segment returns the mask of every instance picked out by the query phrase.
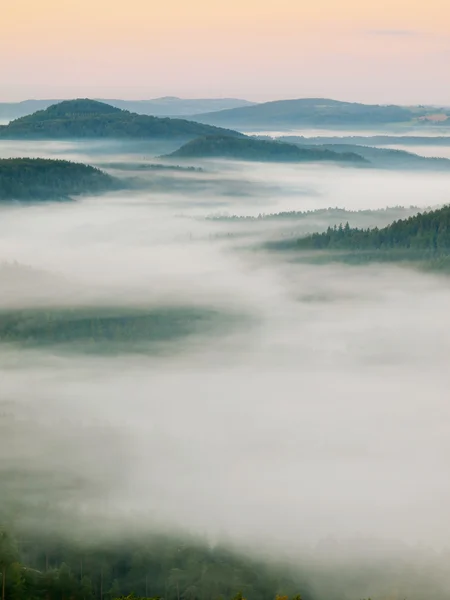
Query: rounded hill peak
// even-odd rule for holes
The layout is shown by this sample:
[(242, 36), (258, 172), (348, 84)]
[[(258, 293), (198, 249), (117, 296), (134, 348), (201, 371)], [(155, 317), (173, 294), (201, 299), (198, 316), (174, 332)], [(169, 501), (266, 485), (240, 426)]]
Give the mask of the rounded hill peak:
[(72, 115), (104, 114), (119, 113), (122, 111), (121, 110), (106, 103), (89, 99), (75, 99), (73, 100), (66, 100), (56, 104), (52, 105), (41, 113), (41, 117), (45, 114), (52, 118), (60, 116), (62, 117)]

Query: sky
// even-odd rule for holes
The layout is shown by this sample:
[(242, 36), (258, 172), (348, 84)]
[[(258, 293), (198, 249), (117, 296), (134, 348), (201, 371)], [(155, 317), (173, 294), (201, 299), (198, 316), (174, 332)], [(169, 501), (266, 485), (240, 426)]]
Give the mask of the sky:
[(139, 99), (163, 96), (198, 97), (243, 97), (255, 101), (312, 96), (369, 102), (423, 103), (450, 104), (450, 82), (447, 75), (450, 58), (450, 2), (442, 0), (313, 0), (168, 0), (3, 0), (0, 9), (0, 101), (14, 101), (30, 98), (58, 98), (80, 96)]

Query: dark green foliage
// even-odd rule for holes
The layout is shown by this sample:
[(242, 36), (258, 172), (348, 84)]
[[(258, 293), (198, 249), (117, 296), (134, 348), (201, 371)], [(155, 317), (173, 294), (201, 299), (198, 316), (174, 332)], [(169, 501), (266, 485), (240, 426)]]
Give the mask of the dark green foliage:
[(122, 188), (120, 181), (91, 166), (62, 160), (57, 160), (22, 158), (13, 158), (11, 159), (0, 159), (0, 201), (19, 200), (24, 201), (62, 199), (66, 199), (71, 196), (86, 193), (98, 193)]
[(165, 138), (176, 137), (188, 139), (204, 135), (226, 134), (230, 136), (241, 136), (239, 133), (181, 119), (160, 118), (128, 112), (103, 103), (87, 99), (79, 99), (61, 102), (46, 109), (17, 119), (6, 126), (0, 127), (0, 138), (9, 139), (87, 139), (99, 138), (138, 139)]
[(171, 157), (190, 158), (200, 158), (219, 157), (240, 160), (282, 162), (303, 162), (332, 161), (350, 163), (365, 164), (365, 159), (358, 155), (350, 152), (338, 153), (326, 149), (306, 148), (301, 148), (295, 145), (273, 141), (261, 140), (254, 138), (235, 138), (227, 136), (206, 136), (191, 141), (170, 155)]
[(317, 264), (337, 261), (352, 264), (363, 264), (369, 262), (397, 262), (414, 263), (429, 270), (450, 271), (450, 205), (443, 208), (418, 214), (409, 218), (397, 220), (383, 228), (352, 228), (348, 224), (330, 227), (323, 233), (315, 233), (302, 238), (289, 239), (266, 243), (266, 248), (273, 250), (294, 250), (311, 251), (298, 259)]
[(184, 306), (173, 307), (135, 308), (117, 307), (25, 309), (21, 310), (3, 310), (0, 314), (0, 343), (17, 343), (29, 347), (55, 345), (63, 345), (72, 351), (97, 352), (105, 353), (131, 351), (149, 352), (159, 343), (179, 340), (197, 333), (204, 333), (213, 328), (217, 332), (223, 326), (227, 327), (235, 324), (236, 317), (230, 314), (224, 314), (212, 309)]
[(37, 536), (31, 533), (19, 538), (20, 562), (15, 558), (9, 561), (5, 589), (5, 600), (132, 600), (218, 600), (223, 599), (274, 600), (279, 593), (294, 595), (298, 592), (300, 575), (294, 578), (287, 568), (282, 569), (219, 546), (212, 548), (205, 544), (183, 542), (166, 536), (151, 536), (106, 543), (76, 543), (44, 534)]
[(446, 252), (450, 250), (450, 206), (437, 210), (418, 214), (407, 219), (394, 221), (391, 225), (381, 229), (376, 228), (366, 229), (350, 228), (348, 225), (330, 228), (326, 232), (310, 236), (296, 241), (296, 247), (303, 249), (386, 250), (395, 249), (425, 250), (433, 252), (441, 250)]

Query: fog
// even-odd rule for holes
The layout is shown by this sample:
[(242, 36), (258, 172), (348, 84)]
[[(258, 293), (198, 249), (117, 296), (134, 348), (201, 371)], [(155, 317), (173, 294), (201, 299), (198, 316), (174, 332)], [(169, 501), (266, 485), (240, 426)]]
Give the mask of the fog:
[[(0, 447), (3, 499), (28, 510), (44, 499), (94, 524), (109, 514), (118, 522), (133, 514), (144, 528), (182, 528), (208, 537), (294, 555), (311, 552), (329, 569), (349, 554), (356, 569), (363, 560), (410, 560), (441, 561), (446, 547), (450, 488), (448, 472), (450, 406), (448, 402), (450, 340), (447, 329), (450, 283), (447, 279), (394, 266), (313, 266), (292, 262), (289, 257), (262, 251), (261, 243), (273, 237), (323, 228), (330, 224), (324, 216), (282, 223), (205, 220), (208, 215), (242, 215), (339, 207), (351, 210), (438, 205), (448, 202), (448, 174), (382, 172), (329, 166), (249, 165), (203, 161), (203, 173), (165, 175), (158, 191), (124, 192), (67, 203), (6, 207), (0, 210), (0, 300), (2, 336), (0, 359), (2, 431)], [(163, 308), (209, 311), (203, 327), (173, 329), (170, 336), (108, 350), (91, 348), (86, 340), (74, 345), (59, 343), (30, 344), (27, 335), (6, 338), (5, 318), (17, 310), (44, 311), (69, 307), (76, 322), (78, 310), (143, 310), (150, 314)], [(62, 154), (101, 162), (106, 156), (83, 145), (40, 144), (40, 155)], [(379, 587), (379, 580), (349, 585), (356, 595)], [(374, 213), (368, 221), (355, 214), (355, 224), (386, 224), (386, 215)], [(445, 588), (448, 578), (426, 566), (424, 575)], [(115, 155), (114, 160), (131, 160), (129, 155)], [(16, 151), (37, 151), (22, 144)], [(24, 477), (8, 477), (12, 469)]]

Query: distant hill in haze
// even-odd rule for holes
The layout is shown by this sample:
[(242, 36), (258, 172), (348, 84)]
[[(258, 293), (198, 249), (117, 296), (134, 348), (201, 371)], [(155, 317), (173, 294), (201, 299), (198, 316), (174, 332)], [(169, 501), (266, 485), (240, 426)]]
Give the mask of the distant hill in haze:
[[(237, 108), (203, 114), (195, 116), (195, 120), (203, 123), (234, 128), (241, 130), (310, 127), (336, 128), (345, 127), (361, 128), (410, 123), (433, 125), (438, 123), (427, 118), (439, 113), (445, 116), (450, 116), (450, 110), (421, 107), (407, 107), (392, 105), (368, 105), (357, 103), (343, 102), (327, 99), (306, 99), (284, 100), (258, 104), (253, 106)], [(440, 126), (445, 126), (448, 121), (442, 120), (438, 122)], [(448, 124), (450, 127), (450, 118)]]
[(250, 161), (285, 162), (303, 162), (332, 161), (361, 164), (365, 164), (366, 160), (357, 154), (351, 152), (337, 153), (327, 149), (309, 148), (302, 148), (298, 146), (275, 141), (269, 141), (246, 137), (239, 138), (223, 136), (209, 136), (192, 140), (168, 156), (179, 158), (223, 158)]
[(133, 113), (119, 109), (108, 104), (88, 99), (77, 99), (64, 101), (32, 114), (17, 119), (5, 126), (0, 127), (0, 138), (7, 139), (66, 139), (101, 138), (142, 140), (156, 138), (172, 138), (191, 139), (199, 136), (210, 135), (242, 135), (235, 132), (181, 119), (160, 118)]
[(337, 144), (372, 146), (392, 146), (396, 145), (407, 146), (450, 146), (450, 136), (435, 136), (405, 135), (401, 136), (395, 135), (383, 135), (361, 136), (356, 135), (348, 136), (319, 136), (315, 137), (297, 136), (291, 136), (287, 135), (278, 137), (277, 139), (291, 143), (300, 143), (308, 145)]
[(277, 139), (283, 142), (297, 145), (303, 148), (310, 148), (325, 149), (336, 152), (352, 152), (360, 155), (370, 162), (373, 167), (386, 169), (423, 170), (429, 170), (450, 171), (450, 160), (446, 158), (436, 157), (426, 157), (403, 150), (384, 148), (380, 148), (357, 144), (343, 143), (322, 143), (322, 138), (299, 138), (295, 136), (283, 136)]
[(138, 101), (124, 100), (102, 100), (121, 109), (127, 110), (141, 114), (172, 117), (176, 116), (186, 118), (186, 115), (194, 115), (208, 112), (212, 112), (254, 105), (254, 103), (246, 100), (230, 98), (206, 99), (184, 99), (176, 97), (164, 97), (156, 99)]
[(119, 180), (92, 166), (61, 160), (18, 158), (0, 159), (0, 202), (19, 200), (31, 202), (41, 200), (65, 200), (75, 195), (86, 194), (95, 194), (113, 190), (123, 187)]
[[(252, 105), (253, 103), (246, 100), (230, 98), (206, 99), (186, 99), (174, 97), (164, 97), (148, 100), (97, 99), (95, 99), (118, 108), (139, 114), (167, 117), (194, 115), (207, 112), (217, 111)], [(44, 110), (50, 106), (64, 101), (60, 99), (53, 99), (37, 100), (32, 99), (19, 102), (0, 103), (0, 120), (13, 120), (33, 113), (39, 110)]]

